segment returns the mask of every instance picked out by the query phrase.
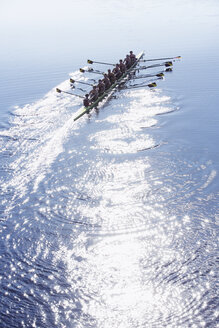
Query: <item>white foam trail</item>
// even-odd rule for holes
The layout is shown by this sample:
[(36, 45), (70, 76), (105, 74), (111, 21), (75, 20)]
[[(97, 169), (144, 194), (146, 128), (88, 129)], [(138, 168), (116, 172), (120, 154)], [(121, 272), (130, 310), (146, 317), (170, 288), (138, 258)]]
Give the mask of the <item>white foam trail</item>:
[[(68, 95), (62, 93), (58, 95), (54, 88), (41, 99), (32, 104), (28, 104), (23, 107), (17, 107), (14, 113), (12, 125), (10, 129), (1, 131), (0, 136), (8, 137), (8, 142), (4, 149), (8, 147), (12, 150), (14, 159), (10, 165), (10, 169), (14, 171), (11, 180), (3, 183), (2, 187), (16, 189), (21, 196), (26, 193), (28, 184), (31, 182), (33, 186), (33, 191), (36, 191), (39, 185), (55, 160), (63, 151), (65, 142), (73, 133), (77, 133), (78, 124), (73, 121), (74, 114), (81, 106), (81, 99)], [(169, 98), (160, 95), (159, 92), (152, 92), (149, 90), (134, 90), (119, 93), (118, 99), (112, 99), (110, 104), (112, 110), (108, 111), (106, 120), (117, 125), (112, 129), (95, 133), (90, 136), (90, 140), (95, 142), (94, 148), (106, 149), (113, 153), (132, 153), (144, 149), (152, 148), (157, 145), (154, 140), (148, 135), (141, 133), (142, 127), (148, 127), (156, 124), (155, 115), (171, 110), (168, 106)], [(70, 88), (69, 79), (56, 86), (61, 89), (70, 92), (76, 92)], [(89, 80), (86, 76), (79, 72), (75, 72), (70, 74), (73, 79), (84, 81)], [(101, 124), (101, 119), (96, 122)]]
[[(121, 93), (118, 99), (112, 101), (112, 106), (111, 116), (107, 115), (106, 121), (113, 124), (111, 125), (114, 126), (107, 130), (97, 132), (90, 136), (90, 140), (95, 142), (93, 148), (96, 149), (100, 148), (104, 151), (116, 154), (121, 153), (134, 153), (138, 151), (153, 148), (157, 146), (156, 142), (150, 135), (146, 135), (142, 128), (156, 125), (157, 121), (155, 118), (156, 115), (174, 111), (170, 105), (170, 97), (160, 95), (160, 91), (153, 92), (152, 90), (143, 90), (134, 90)], [(103, 120), (99, 120), (101, 123)]]
[[(17, 107), (14, 113), (12, 125), (10, 129), (1, 131), (0, 136), (8, 138), (7, 147), (13, 150), (14, 161), (9, 166), (14, 172), (11, 180), (3, 184), (3, 188), (13, 187), (19, 190), (21, 197), (26, 191), (27, 185), (31, 180), (34, 184), (34, 192), (44, 177), (48, 169), (63, 150), (63, 146), (66, 140), (77, 126), (73, 120), (74, 114), (81, 105), (81, 99), (65, 94), (58, 94), (54, 88), (41, 99), (32, 104), (28, 104), (23, 107)], [(56, 86), (62, 90), (71, 91), (69, 81), (67, 80)], [(70, 74), (76, 79), (80, 79), (81, 73)]]

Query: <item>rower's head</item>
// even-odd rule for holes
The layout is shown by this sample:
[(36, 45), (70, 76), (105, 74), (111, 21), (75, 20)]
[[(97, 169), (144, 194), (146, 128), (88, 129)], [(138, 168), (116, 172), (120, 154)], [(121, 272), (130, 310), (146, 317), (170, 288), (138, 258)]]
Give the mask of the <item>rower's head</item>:
[(100, 79), (97, 81), (100, 83), (102, 83), (102, 80)]
[(108, 69), (108, 73), (111, 73), (111, 69)]
[(89, 94), (85, 94), (85, 97), (88, 98)]
[(134, 54), (133, 53), (133, 51), (130, 51), (130, 55)]
[(124, 61), (121, 59), (118, 61), (121, 63)]
[(106, 73), (105, 72), (104, 77), (108, 77)]
[(116, 64), (116, 67), (119, 68), (119, 64)]

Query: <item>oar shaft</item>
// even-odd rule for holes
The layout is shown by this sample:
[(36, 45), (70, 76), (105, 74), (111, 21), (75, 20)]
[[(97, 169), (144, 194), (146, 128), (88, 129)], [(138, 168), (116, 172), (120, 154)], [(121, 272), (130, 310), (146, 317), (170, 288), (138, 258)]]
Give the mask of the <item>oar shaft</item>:
[(178, 57), (173, 57), (159, 58), (152, 59), (140, 60), (140, 62), (148, 62), (153, 61), (164, 60), (179, 59), (182, 57), (180, 56), (176, 56)]
[(161, 71), (160, 73), (154, 74), (149, 74), (137, 76), (134, 76), (131, 78), (136, 79), (148, 78), (157, 76), (158, 77), (163, 77), (164, 75)]
[(75, 94), (65, 91), (61, 90), (57, 88), (56, 87), (56, 91), (59, 93), (62, 93), (60, 92), (64, 93), (74, 96), (81, 98), (83, 98), (85, 97)]
[(135, 69), (135, 71), (146, 69), (159, 67), (161, 66), (165, 66), (167, 67), (172, 66), (172, 62), (163, 62), (165, 63), (151, 65), (147, 66), (143, 66)]
[(94, 70), (93, 71), (87, 70), (86, 72), (97, 74), (103, 75), (105, 73), (103, 72), (102, 72)]
[(74, 80), (71, 78), (70, 77), (70, 82), (72, 83), (76, 83), (74, 82), (86, 85), (92, 86), (94, 85), (89, 83), (76, 80)]
[(116, 64), (109, 63), (96, 61), (90, 60), (88, 58), (87, 62), (90, 64), (96, 63), (99, 64), (108, 65), (112, 66), (116, 66)]
[(157, 86), (156, 82), (151, 82), (153, 83), (139, 85), (135, 86), (131, 86), (124, 89), (131, 89), (136, 88), (147, 87), (152, 88)]
[(84, 98), (84, 97), (79, 95), (70, 93), (71, 92), (61, 91), (67, 94), (75, 96), (80, 98)]
[(116, 66), (115, 64), (103, 62), (95, 61), (93, 62), (96, 63), (105, 65)]

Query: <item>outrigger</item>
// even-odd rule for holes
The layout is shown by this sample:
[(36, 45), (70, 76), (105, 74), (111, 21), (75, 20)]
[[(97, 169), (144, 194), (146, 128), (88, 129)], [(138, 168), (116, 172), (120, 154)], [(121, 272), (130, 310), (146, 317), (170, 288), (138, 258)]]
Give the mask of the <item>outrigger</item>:
[[(100, 97), (89, 106), (88, 107), (84, 107), (80, 112), (78, 112), (74, 118), (74, 121), (78, 120), (81, 117), (85, 114), (90, 112), (93, 108), (97, 107), (97, 106), (103, 99), (108, 97), (112, 95), (113, 91), (114, 93), (116, 89), (122, 82), (125, 82), (125, 80), (132, 71), (143, 57), (144, 56), (144, 52), (140, 52), (136, 57), (136, 62), (132, 65), (130, 69), (129, 69), (122, 75), (120, 79), (118, 79), (115, 83), (111, 85), (109, 89), (104, 92)], [(90, 61), (89, 61), (90, 63), (92, 62)]]
[[(181, 58), (180, 56), (174, 57), (156, 59), (146, 60), (142, 60), (144, 55), (143, 51), (136, 56), (136, 60), (131, 66), (131, 67), (126, 70), (122, 76), (118, 79), (101, 95), (87, 107), (83, 107), (75, 114), (74, 121), (78, 120), (81, 117), (87, 113), (89, 113), (92, 109), (97, 107), (100, 102), (104, 99), (109, 99), (117, 89), (127, 81), (129, 80), (132, 73), (135, 74), (136, 71), (143, 69), (152, 68), (162, 66), (168, 67), (165, 71), (171, 71), (172, 62), (171, 61), (153, 65), (136, 67), (140, 62), (144, 62), (149, 61), (167, 59), (177, 59)], [(104, 74), (104, 72), (98, 71), (93, 69), (89, 67), (88, 70), (80, 69), (80, 71), (84, 73), (87, 72), (98, 74)], [(163, 77), (164, 73), (159, 73), (154, 75), (150, 74), (146, 75), (137, 77), (138, 78), (144, 78), (153, 76), (157, 76), (159, 79)], [(100, 64), (109, 65), (117, 66), (116, 65), (103, 62), (99, 62), (88, 60), (89, 65), (90, 64), (96, 63)], [(152, 88), (157, 86), (156, 81), (151, 83), (142, 85), (139, 86), (142, 87), (146, 86)], [(75, 94), (60, 90), (60, 89), (56, 88), (56, 91), (60, 93), (63, 92), (82, 98), (84, 98), (83, 96)], [(87, 85), (94, 86), (94, 84), (89, 83), (81, 81), (77, 81), (70, 79), (70, 83), (78, 82)], [(135, 87), (137, 86), (133, 86), (133, 88)]]

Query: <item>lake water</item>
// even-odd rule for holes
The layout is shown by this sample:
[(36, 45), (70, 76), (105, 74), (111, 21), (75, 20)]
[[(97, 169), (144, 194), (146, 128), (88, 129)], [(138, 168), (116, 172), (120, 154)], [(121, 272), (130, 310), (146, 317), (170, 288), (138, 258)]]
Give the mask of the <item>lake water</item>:
[[(104, 1), (95, 0), (32, 1), (21, 0), (2, 3), (0, 15), (0, 95), (0, 327), (61, 327), (131, 328), (136, 327), (218, 327), (218, 219), (219, 154), (218, 150), (219, 124), (219, 2), (215, 0), (170, 0)], [(165, 79), (157, 81), (157, 89), (144, 88), (123, 90), (98, 110), (73, 122), (74, 113), (81, 107), (81, 99), (55, 92), (56, 87), (70, 92), (69, 78), (88, 79), (91, 75), (79, 73), (78, 68), (86, 66), (86, 58), (115, 63), (131, 50), (135, 52), (145, 51), (145, 58), (171, 57), (181, 55), (183, 59), (174, 62), (173, 71), (165, 74)], [(108, 69), (99, 64), (98, 69)], [(159, 68), (150, 72), (163, 70)]]

